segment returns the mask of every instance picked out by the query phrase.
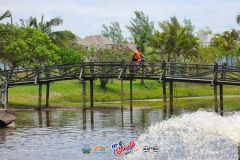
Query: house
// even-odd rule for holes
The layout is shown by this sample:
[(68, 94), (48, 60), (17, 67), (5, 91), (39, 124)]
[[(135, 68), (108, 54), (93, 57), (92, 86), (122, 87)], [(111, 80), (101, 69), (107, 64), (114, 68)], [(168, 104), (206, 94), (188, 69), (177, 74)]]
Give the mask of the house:
[(101, 35), (90, 35), (92, 36), (87, 36), (83, 39), (77, 36), (77, 42), (82, 45), (87, 49), (89, 50), (92, 45), (95, 45), (96, 48), (107, 48), (111, 46), (112, 44), (113, 46), (113, 42), (106, 37), (105, 37)]
[(199, 40), (199, 42), (201, 46), (205, 46), (205, 47), (209, 46), (211, 41), (214, 36), (214, 34), (198, 34)]

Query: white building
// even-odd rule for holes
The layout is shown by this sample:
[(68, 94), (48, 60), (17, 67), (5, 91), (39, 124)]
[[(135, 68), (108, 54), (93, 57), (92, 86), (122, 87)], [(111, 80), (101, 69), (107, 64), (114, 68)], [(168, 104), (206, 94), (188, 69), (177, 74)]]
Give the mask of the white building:
[(113, 42), (106, 37), (105, 37), (101, 35), (90, 35), (92, 36), (87, 36), (83, 39), (77, 36), (78, 43), (82, 45), (87, 49), (89, 50), (91, 45), (93, 45), (97, 48), (107, 48), (112, 45), (113, 45)]
[(211, 41), (214, 36), (214, 34), (200, 34), (198, 35), (199, 39), (199, 42), (201, 46), (209, 46)]

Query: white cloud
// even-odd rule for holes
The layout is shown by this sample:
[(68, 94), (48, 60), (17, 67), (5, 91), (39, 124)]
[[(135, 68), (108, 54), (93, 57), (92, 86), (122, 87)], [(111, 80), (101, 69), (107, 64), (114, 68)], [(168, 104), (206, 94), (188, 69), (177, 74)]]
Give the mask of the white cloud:
[(10, 10), (13, 15), (13, 21), (18, 23), (20, 19), (27, 19), (31, 16), (40, 18), (41, 14), (45, 14), (45, 19), (48, 20), (51, 18), (59, 16), (64, 19), (64, 23), (62, 26), (54, 28), (54, 30), (61, 29), (69, 30), (81, 37), (83, 37), (87, 35), (100, 34), (102, 29), (102, 23), (107, 25), (111, 22), (118, 21), (120, 24), (125, 35), (129, 35), (128, 30), (124, 27), (131, 24), (129, 22), (134, 15), (134, 10), (142, 11), (155, 23), (156, 29), (159, 29), (158, 22), (165, 20), (169, 20), (171, 16), (176, 16), (182, 24), (184, 18), (190, 19), (197, 31), (206, 27), (207, 26), (211, 28), (215, 32), (221, 32), (233, 28), (240, 29), (240, 27), (235, 20), (238, 13), (240, 13), (240, 0), (191, 0), (193, 1), (185, 0), (178, 1), (178, 0), (134, 0), (57, 0), (43, 0), (39, 1), (35, 0), (10, 0), (6, 1), (0, 0), (1, 5), (0, 8), (0, 15), (4, 13), (6, 10)]

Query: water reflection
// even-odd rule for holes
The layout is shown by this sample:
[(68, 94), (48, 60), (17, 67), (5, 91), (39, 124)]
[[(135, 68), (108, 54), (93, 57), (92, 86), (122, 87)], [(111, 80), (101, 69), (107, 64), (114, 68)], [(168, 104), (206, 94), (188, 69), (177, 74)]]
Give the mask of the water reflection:
[(50, 116), (49, 111), (46, 111), (46, 123), (47, 127), (50, 127)]
[[(88, 126), (94, 127), (94, 125), (111, 126), (119, 126), (120, 123), (123, 128), (125, 123), (128, 125), (140, 124), (144, 127), (147, 126), (153, 122), (158, 121), (166, 120), (172, 117), (173, 115), (176, 116), (186, 113), (190, 113), (194, 111), (188, 110), (180, 110), (182, 109), (177, 110), (164, 112), (160, 109), (156, 108), (146, 108), (144, 109), (139, 109), (119, 111), (119, 110), (110, 111), (104, 110), (88, 110), (66, 111), (39, 110), (37, 111), (17, 111), (17, 117), (16, 123), (18, 123), (18, 127), (28, 126), (29, 127), (40, 127), (38, 128), (47, 127), (57, 127), (55, 126), (61, 127), (65, 125), (70, 125), (70, 123), (74, 121), (74, 123), (82, 122), (82, 125), (84, 129)], [(219, 114), (223, 116), (223, 111)]]
[(139, 125), (145, 127), (155, 121), (161, 121), (170, 118), (174, 114), (179, 114), (180, 112), (171, 113), (167, 112), (162, 112), (162, 109), (152, 108), (146, 109), (135, 109), (131, 111), (129, 110), (123, 110), (125, 111), (117, 110), (110, 111), (106, 110), (88, 110), (66, 111), (59, 111), (61, 110), (56, 111), (46, 110), (48, 111), (43, 110), (33, 111), (17, 111), (17, 118), (16, 122), (19, 127), (37, 127), (41, 128), (48, 127), (62, 127), (66, 125), (74, 125), (70, 123), (78, 124), (81, 122), (83, 129), (90, 126), (93, 128), (100, 125), (110, 127), (115, 126), (119, 126), (124, 127), (138, 124)]
[[(174, 115), (177, 116), (183, 114), (193, 112), (190, 110), (174, 110), (174, 112), (163, 112), (161, 108), (146, 108), (142, 109), (133, 109), (132, 111), (126, 110), (123, 111), (119, 110), (80, 110), (68, 111), (64, 110), (48, 111), (20, 111), (16, 112), (17, 116), (16, 124), (17, 128), (13, 130), (5, 129), (0, 129), (0, 155), (4, 156), (0, 158), (13, 160), (16, 159), (32, 159), (36, 160), (41, 159), (52, 159), (52, 158), (61, 160), (64, 159), (111, 159), (114, 155), (110, 147), (112, 143), (122, 141), (128, 143), (133, 140), (136, 140), (152, 123), (159, 122), (168, 119)], [(108, 152), (106, 155), (97, 155), (92, 154), (88, 155), (84, 155), (81, 150), (84, 144), (89, 144), (89, 146), (93, 147), (97, 145), (103, 145), (107, 146)]]
[(92, 110), (90, 111), (91, 115), (91, 123), (93, 126), (94, 122), (94, 111)]
[(40, 110), (38, 110), (38, 115), (39, 123), (39, 127), (42, 127), (42, 111)]

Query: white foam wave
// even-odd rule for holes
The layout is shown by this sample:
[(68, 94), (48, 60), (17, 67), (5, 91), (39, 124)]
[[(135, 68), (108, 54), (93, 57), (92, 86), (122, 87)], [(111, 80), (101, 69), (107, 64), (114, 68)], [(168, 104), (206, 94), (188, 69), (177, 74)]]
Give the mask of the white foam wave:
[[(129, 155), (125, 158), (130, 159), (145, 159), (154, 159), (166, 160), (170, 159), (179, 160), (197, 159), (210, 160), (215, 160), (238, 159), (238, 144), (240, 141), (240, 114), (236, 113), (226, 116), (221, 116), (214, 112), (208, 112), (202, 109), (196, 112), (188, 114), (185, 114), (179, 117), (173, 117), (165, 121), (158, 123), (152, 124), (144, 134), (142, 134), (136, 142), (139, 151)], [(158, 152), (151, 153), (142, 151), (144, 146), (152, 147), (158, 145)]]

